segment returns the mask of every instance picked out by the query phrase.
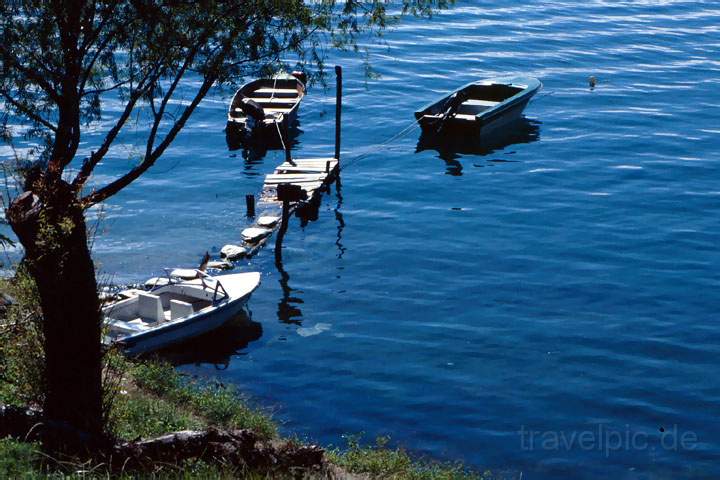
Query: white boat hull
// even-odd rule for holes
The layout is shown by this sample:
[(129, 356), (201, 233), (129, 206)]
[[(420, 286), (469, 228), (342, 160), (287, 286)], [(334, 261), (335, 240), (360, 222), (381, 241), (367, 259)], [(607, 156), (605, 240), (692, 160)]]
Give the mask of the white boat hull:
[[(247, 273), (216, 277), (227, 290), (228, 296), (199, 311), (182, 318), (164, 321), (158, 324), (149, 326), (143, 325), (143, 330), (126, 334), (107, 336), (105, 343), (120, 345), (126, 355), (135, 356), (168, 347), (191, 339), (209, 332), (221, 326), (239, 314), (246, 304), (255, 288), (259, 285), (260, 277), (259, 272)], [(128, 323), (107, 318), (107, 322), (111, 331), (114, 325)], [(158, 287), (157, 292), (173, 287), (182, 291), (183, 283), (170, 286)], [(113, 304), (103, 309), (109, 317), (113, 315)], [(198, 289), (197, 280), (186, 282), (192, 288)]]

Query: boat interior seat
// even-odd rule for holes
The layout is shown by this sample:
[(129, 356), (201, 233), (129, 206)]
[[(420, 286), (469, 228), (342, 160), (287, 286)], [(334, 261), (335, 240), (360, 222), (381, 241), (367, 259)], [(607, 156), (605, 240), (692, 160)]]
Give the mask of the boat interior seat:
[(115, 320), (110, 323), (110, 329), (114, 331), (122, 334), (129, 335), (135, 334), (143, 331), (142, 325), (136, 323), (119, 320)]
[(471, 115), (478, 114), (495, 106), (500, 102), (484, 100), (476, 99), (468, 99), (462, 103), (458, 109), (458, 114), (469, 114)]
[(260, 88), (251, 93), (254, 95), (270, 96), (279, 97), (285, 97), (289, 96), (292, 97), (297, 97), (299, 91), (295, 88), (286, 89), (280, 88), (272, 89), (274, 88)]
[(486, 100), (478, 99), (469, 99), (462, 103), (466, 105), (487, 106), (494, 106), (501, 102), (495, 101)]
[(181, 318), (190, 316), (194, 313), (194, 309), (192, 304), (190, 303), (174, 299), (170, 299), (170, 319), (173, 320)]
[(138, 294), (138, 314), (140, 318), (152, 322), (163, 322), (165, 319), (160, 296), (148, 293), (142, 292)]
[(263, 106), (280, 105), (285, 105), (292, 106), (296, 101), (298, 97), (280, 97), (268, 98), (254, 97), (249, 99)]

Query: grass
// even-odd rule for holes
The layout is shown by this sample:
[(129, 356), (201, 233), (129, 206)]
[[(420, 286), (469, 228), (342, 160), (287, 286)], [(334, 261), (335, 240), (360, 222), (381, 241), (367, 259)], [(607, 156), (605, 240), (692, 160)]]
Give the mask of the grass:
[(389, 437), (378, 437), (374, 446), (361, 446), (359, 437), (355, 436), (348, 439), (348, 448), (329, 451), (329, 459), (336, 465), (351, 473), (364, 475), (374, 479), (401, 480), (476, 480), (494, 478), (490, 472), (480, 474), (469, 470), (461, 464), (454, 464), (419, 461), (413, 458), (404, 450), (400, 448), (388, 448)]
[[(227, 387), (216, 382), (199, 381), (180, 374), (170, 364), (159, 362), (132, 362), (116, 352), (105, 358), (105, 387), (113, 401), (108, 415), (110, 431), (118, 438), (128, 440), (154, 437), (180, 430), (203, 429), (212, 426), (229, 429), (251, 429), (261, 440), (278, 440), (278, 427), (269, 414), (248, 404), (234, 387)], [(6, 292), (17, 300), (0, 322), (0, 402), (22, 406), (42, 404), (43, 395), (42, 366), (43, 361), (42, 342), (37, 295), (30, 278), (19, 271), (13, 281), (0, 280), (0, 291)], [(92, 466), (76, 462), (59, 462), (44, 455), (37, 444), (10, 439), (0, 439), (0, 478), (37, 479), (224, 479), (247, 478), (253, 480), (276, 478), (265, 473), (250, 472), (223, 463), (207, 464), (199, 461), (185, 462), (179, 465), (157, 465), (154, 472), (109, 473), (102, 465)], [(401, 448), (388, 448), (388, 440), (382, 437), (372, 446), (361, 446), (357, 437), (351, 437), (347, 448), (328, 451), (327, 458), (336, 466), (356, 478), (402, 480), (461, 480), (495, 478), (486, 473), (482, 475), (467, 471), (462, 465), (417, 461)], [(323, 472), (302, 478), (327, 478)]]
[(133, 472), (110, 474), (99, 466), (92, 468), (88, 465), (68, 463), (59, 464), (50, 460), (41, 453), (39, 445), (10, 439), (0, 439), (0, 478), (5, 479), (40, 480), (67, 480), (102, 479), (125, 480), (141, 479), (156, 480), (185, 480), (208, 479), (230, 480), (240, 478), (247, 478), (252, 480), (266, 478), (260, 475), (224, 465), (211, 465), (201, 462), (187, 462), (182, 465), (170, 466), (166, 465), (154, 472), (148, 472), (140, 474)]
[(221, 385), (217, 383), (200, 383), (183, 378), (172, 366), (166, 363), (151, 363), (136, 363), (131, 369), (131, 375), (141, 394), (136, 399), (151, 394), (157, 399), (172, 405), (182, 412), (187, 414), (186, 420), (189, 428), (193, 421), (193, 416), (202, 418), (203, 424), (227, 428), (251, 429), (262, 439), (270, 439), (277, 436), (277, 426), (268, 414), (258, 409), (252, 408), (241, 398), (235, 388)]

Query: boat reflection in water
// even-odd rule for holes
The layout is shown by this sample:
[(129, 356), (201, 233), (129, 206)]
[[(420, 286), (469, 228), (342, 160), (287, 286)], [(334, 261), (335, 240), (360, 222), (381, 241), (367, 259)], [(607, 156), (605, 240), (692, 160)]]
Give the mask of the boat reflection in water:
[(183, 343), (161, 350), (156, 353), (158, 357), (175, 365), (196, 364), (214, 364), (215, 368), (222, 370), (227, 368), (233, 356), (239, 354), (252, 342), (262, 338), (262, 327), (260, 323), (253, 321), (249, 311), (243, 310), (236, 316), (220, 327), (208, 333)]
[[(230, 152), (239, 152), (244, 164), (244, 173), (249, 176), (261, 176), (262, 172), (258, 168), (262, 163), (268, 151), (284, 150), (284, 146), (275, 136), (265, 140), (254, 138), (248, 139), (237, 133), (237, 129), (232, 129), (228, 127), (225, 132), (227, 145)], [(303, 132), (298, 127), (300, 122), (296, 122), (289, 130), (289, 140), (284, 140), (289, 146), (291, 150), (298, 150), (300, 143), (298, 136)], [(231, 153), (230, 157), (237, 157), (237, 153)]]
[[(514, 144), (523, 144), (535, 142), (540, 139), (540, 128), (541, 122), (522, 117), (510, 123), (504, 124), (477, 137), (466, 133), (445, 130), (439, 135), (426, 130), (421, 133), (416, 149), (416, 153), (428, 150), (434, 150), (438, 153), (438, 157), (445, 161), (447, 168), (446, 174), (462, 176), (462, 163), (458, 160), (467, 155), (486, 156)], [(495, 163), (499, 160), (490, 160), (489, 163)]]
[(269, 150), (282, 150), (289, 137), (291, 148), (296, 144), (298, 136), (303, 132), (300, 128), (300, 122), (297, 120), (290, 125), (287, 134), (287, 138), (283, 136), (282, 142), (277, 134), (273, 136), (264, 136), (260, 135), (248, 136), (242, 132), (230, 126), (226, 126), (225, 133), (227, 146), (229, 151), (234, 151), (242, 149), (257, 152), (262, 152), (262, 157)]

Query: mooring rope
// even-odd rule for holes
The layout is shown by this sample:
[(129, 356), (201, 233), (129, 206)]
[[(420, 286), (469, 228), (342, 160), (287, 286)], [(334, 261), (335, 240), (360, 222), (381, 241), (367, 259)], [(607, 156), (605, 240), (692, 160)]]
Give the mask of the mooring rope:
[(418, 119), (414, 120), (399, 132), (383, 142), (372, 146), (366, 147), (367, 151), (356, 156), (346, 161), (340, 162), (340, 168), (344, 170), (364, 159), (378, 152), (382, 148), (400, 139), (410, 133), (414, 128), (418, 126)]
[(286, 145), (284, 141), (284, 137), (280, 130), (280, 128), (278, 122), (276, 118), (273, 118), (273, 123), (275, 124), (278, 135), (280, 139), (283, 150), (284, 152), (287, 148)]

